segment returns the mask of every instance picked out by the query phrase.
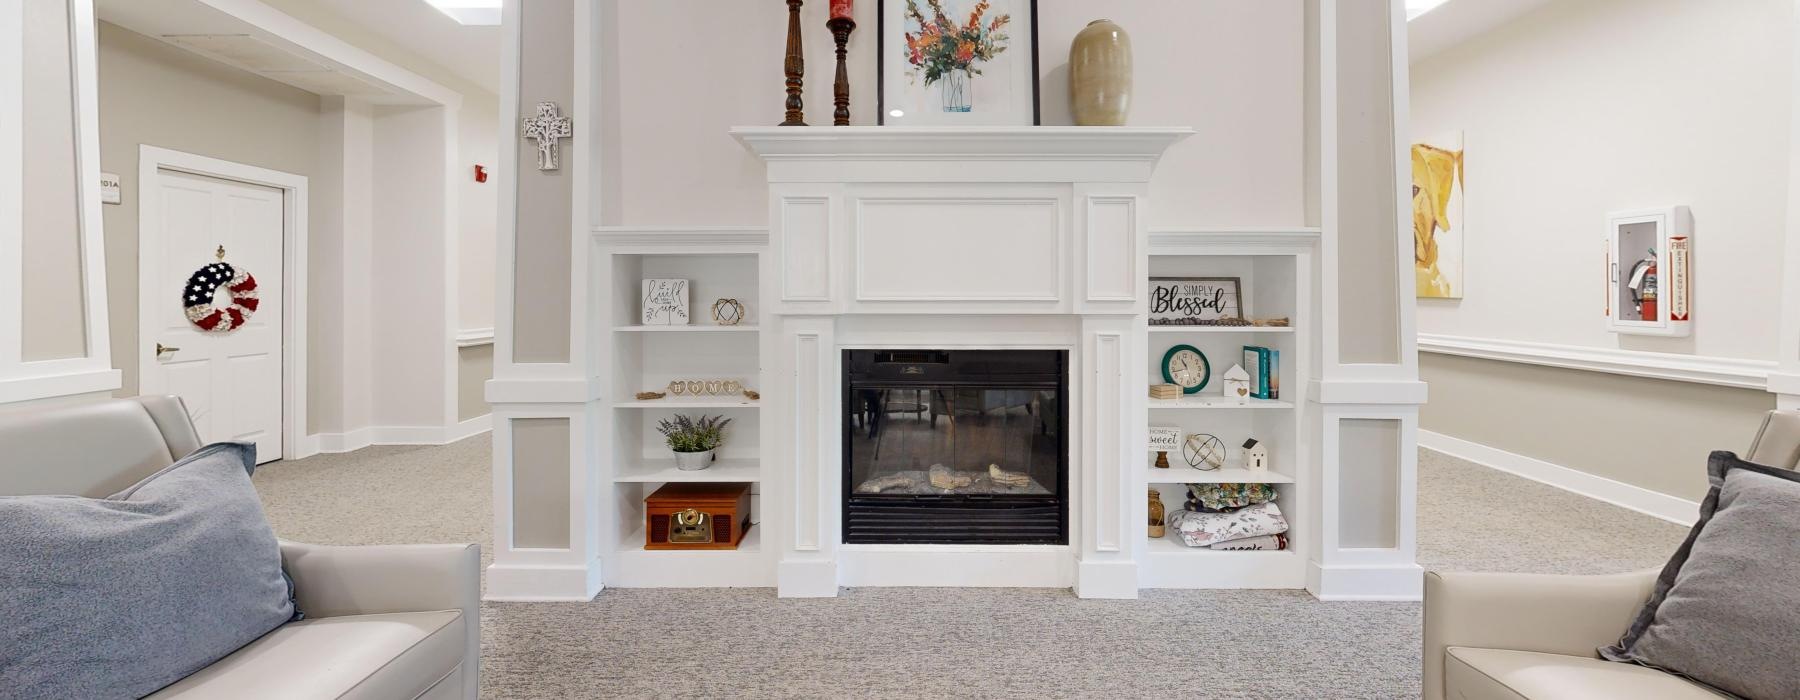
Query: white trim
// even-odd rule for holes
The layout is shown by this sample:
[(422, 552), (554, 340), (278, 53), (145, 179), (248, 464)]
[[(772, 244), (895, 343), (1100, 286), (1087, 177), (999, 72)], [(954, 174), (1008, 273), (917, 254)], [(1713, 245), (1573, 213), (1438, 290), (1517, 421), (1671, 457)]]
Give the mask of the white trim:
[(492, 345), (494, 342), (495, 328), (490, 327), (459, 330), (455, 336), (455, 347), (460, 348), (465, 348)]
[(395, 89), (453, 109), (461, 108), (462, 94), (355, 46), (333, 35), (281, 12), (257, 0), (197, 0), (202, 4), (236, 19), (268, 35), (277, 45), (287, 44)]
[[(308, 380), (307, 368), (308, 222), (308, 179), (304, 176), (147, 145), (140, 145), (138, 175), (139, 197), (138, 238), (139, 250), (158, 249), (162, 243), (160, 197), (147, 195), (162, 169), (277, 188), (283, 190), (283, 326), (281, 336), (282, 365), (283, 459), (300, 459), (310, 445), (306, 432)], [(159, 293), (148, 293), (141, 287), (157, 277), (152, 269), (156, 256), (138, 255), (139, 302), (138, 317), (139, 345), (137, 352), (141, 393), (156, 393), (161, 387), (145, 387), (145, 379), (154, 376), (147, 370), (158, 362), (149, 340), (156, 335), (157, 301), (165, 297)]]
[(1769, 375), (1776, 371), (1778, 363), (1772, 361), (1684, 355), (1508, 340), (1420, 333), (1418, 340), (1419, 350), (1433, 353), (1657, 379), (1761, 390), (1769, 389)]
[(482, 415), (448, 427), (424, 426), (376, 426), (339, 433), (318, 433), (305, 437), (306, 450), (295, 458), (321, 454), (334, 454), (350, 452), (375, 445), (415, 445), (436, 446), (447, 445), (491, 431), (492, 415)]
[(1420, 447), (1634, 511), (1681, 525), (1692, 525), (1697, 519), (1699, 503), (1691, 501), (1473, 442), (1426, 430), (1420, 430), (1418, 443)]
[[(628, 253), (645, 246), (653, 246), (659, 253), (674, 254), (681, 252), (670, 248), (695, 248), (697, 252), (712, 253), (735, 252), (739, 249), (758, 250), (767, 246), (769, 241), (769, 228), (765, 226), (597, 226), (589, 230), (593, 239), (612, 247), (614, 253)], [(715, 250), (721, 247), (734, 249), (730, 251)]]
[(121, 386), (121, 371), (114, 369), (79, 369), (65, 373), (13, 378), (0, 380), (0, 405), (56, 397), (115, 391)]

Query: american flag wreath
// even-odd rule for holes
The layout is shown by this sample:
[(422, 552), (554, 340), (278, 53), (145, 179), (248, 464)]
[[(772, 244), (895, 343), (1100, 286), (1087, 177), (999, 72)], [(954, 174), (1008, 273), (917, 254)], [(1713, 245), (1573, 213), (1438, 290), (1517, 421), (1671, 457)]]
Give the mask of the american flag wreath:
[[(217, 262), (199, 269), (189, 277), (181, 293), (186, 317), (195, 327), (206, 332), (228, 332), (245, 324), (258, 307), (259, 302), (256, 279), (246, 270), (223, 262)], [(228, 292), (231, 304), (220, 309), (213, 303), (218, 292)]]

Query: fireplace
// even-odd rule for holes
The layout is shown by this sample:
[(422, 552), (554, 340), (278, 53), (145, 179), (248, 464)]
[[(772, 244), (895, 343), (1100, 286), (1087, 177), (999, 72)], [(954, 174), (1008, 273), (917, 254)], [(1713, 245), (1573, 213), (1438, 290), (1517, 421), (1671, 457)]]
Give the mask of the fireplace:
[(1068, 540), (1068, 355), (1062, 350), (854, 350), (843, 351), (843, 541), (854, 544), (1066, 544)]

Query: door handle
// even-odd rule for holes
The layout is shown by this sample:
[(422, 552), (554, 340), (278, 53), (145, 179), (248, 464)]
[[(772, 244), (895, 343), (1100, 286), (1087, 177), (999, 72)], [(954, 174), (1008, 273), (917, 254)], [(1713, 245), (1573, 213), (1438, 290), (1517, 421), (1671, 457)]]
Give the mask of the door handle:
[(178, 352), (181, 348), (177, 347), (165, 346), (159, 342), (155, 344), (156, 355), (160, 356), (167, 353)]

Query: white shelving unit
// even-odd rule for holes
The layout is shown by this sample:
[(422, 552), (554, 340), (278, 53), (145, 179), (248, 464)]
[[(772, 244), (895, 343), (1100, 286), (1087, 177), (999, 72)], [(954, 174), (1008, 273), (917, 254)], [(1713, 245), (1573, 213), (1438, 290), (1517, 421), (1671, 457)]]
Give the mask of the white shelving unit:
[[(763, 527), (753, 523), (736, 550), (645, 550), (644, 498), (666, 483), (744, 483), (752, 486), (751, 521), (760, 522), (760, 491), (767, 478), (765, 451), (772, 442), (761, 414), (763, 402), (738, 395), (668, 397), (652, 400), (635, 400), (636, 392), (665, 391), (670, 380), (737, 379), (745, 389), (767, 390), (765, 334), (761, 322), (760, 287), (767, 232), (752, 230), (673, 230), (611, 238), (605, 230), (594, 235), (607, 286), (606, 305), (593, 310), (612, 331), (597, 352), (596, 366), (609, 368), (608, 392), (615, 397), (599, 419), (604, 440), (600, 446), (609, 516), (600, 525), (600, 538), (611, 550), (601, 569), (608, 587), (726, 587), (775, 585), (772, 554), (762, 546)], [(658, 421), (677, 414), (729, 416), (728, 439), (713, 466), (701, 471), (679, 471), (655, 427)], [(639, 287), (643, 278), (689, 279), (691, 325), (682, 326), (637, 326)], [(717, 298), (734, 298), (745, 306), (747, 316), (739, 326), (713, 325), (708, 310)]]
[[(1146, 326), (1148, 366), (1142, 389), (1162, 381), (1160, 361), (1171, 345), (1184, 344), (1198, 348), (1208, 359), (1213, 376), (1200, 393), (1173, 400), (1142, 399), (1148, 426), (1177, 426), (1184, 432), (1218, 436), (1228, 449), (1227, 465), (1215, 471), (1199, 471), (1184, 464), (1179, 453), (1169, 453), (1170, 469), (1154, 468), (1154, 454), (1146, 450), (1138, 488), (1156, 488), (1168, 514), (1182, 509), (1188, 484), (1223, 483), (1266, 483), (1276, 485), (1278, 506), (1289, 522), (1289, 549), (1278, 551), (1225, 551), (1186, 547), (1170, 529), (1164, 538), (1147, 538), (1147, 516), (1135, 534), (1141, 543), (1140, 585), (1146, 588), (1304, 588), (1309, 543), (1305, 534), (1315, 487), (1299, 466), (1308, 463), (1306, 397), (1313, 340), (1312, 283), (1317, 230), (1162, 231), (1151, 234), (1149, 270), (1151, 277), (1239, 277), (1246, 316), (1254, 318), (1289, 317), (1289, 326)], [(1223, 397), (1220, 378), (1229, 367), (1242, 362), (1242, 347), (1250, 345), (1280, 350), (1278, 400)], [(1256, 472), (1241, 468), (1240, 446), (1250, 437), (1268, 445), (1274, 468)]]

